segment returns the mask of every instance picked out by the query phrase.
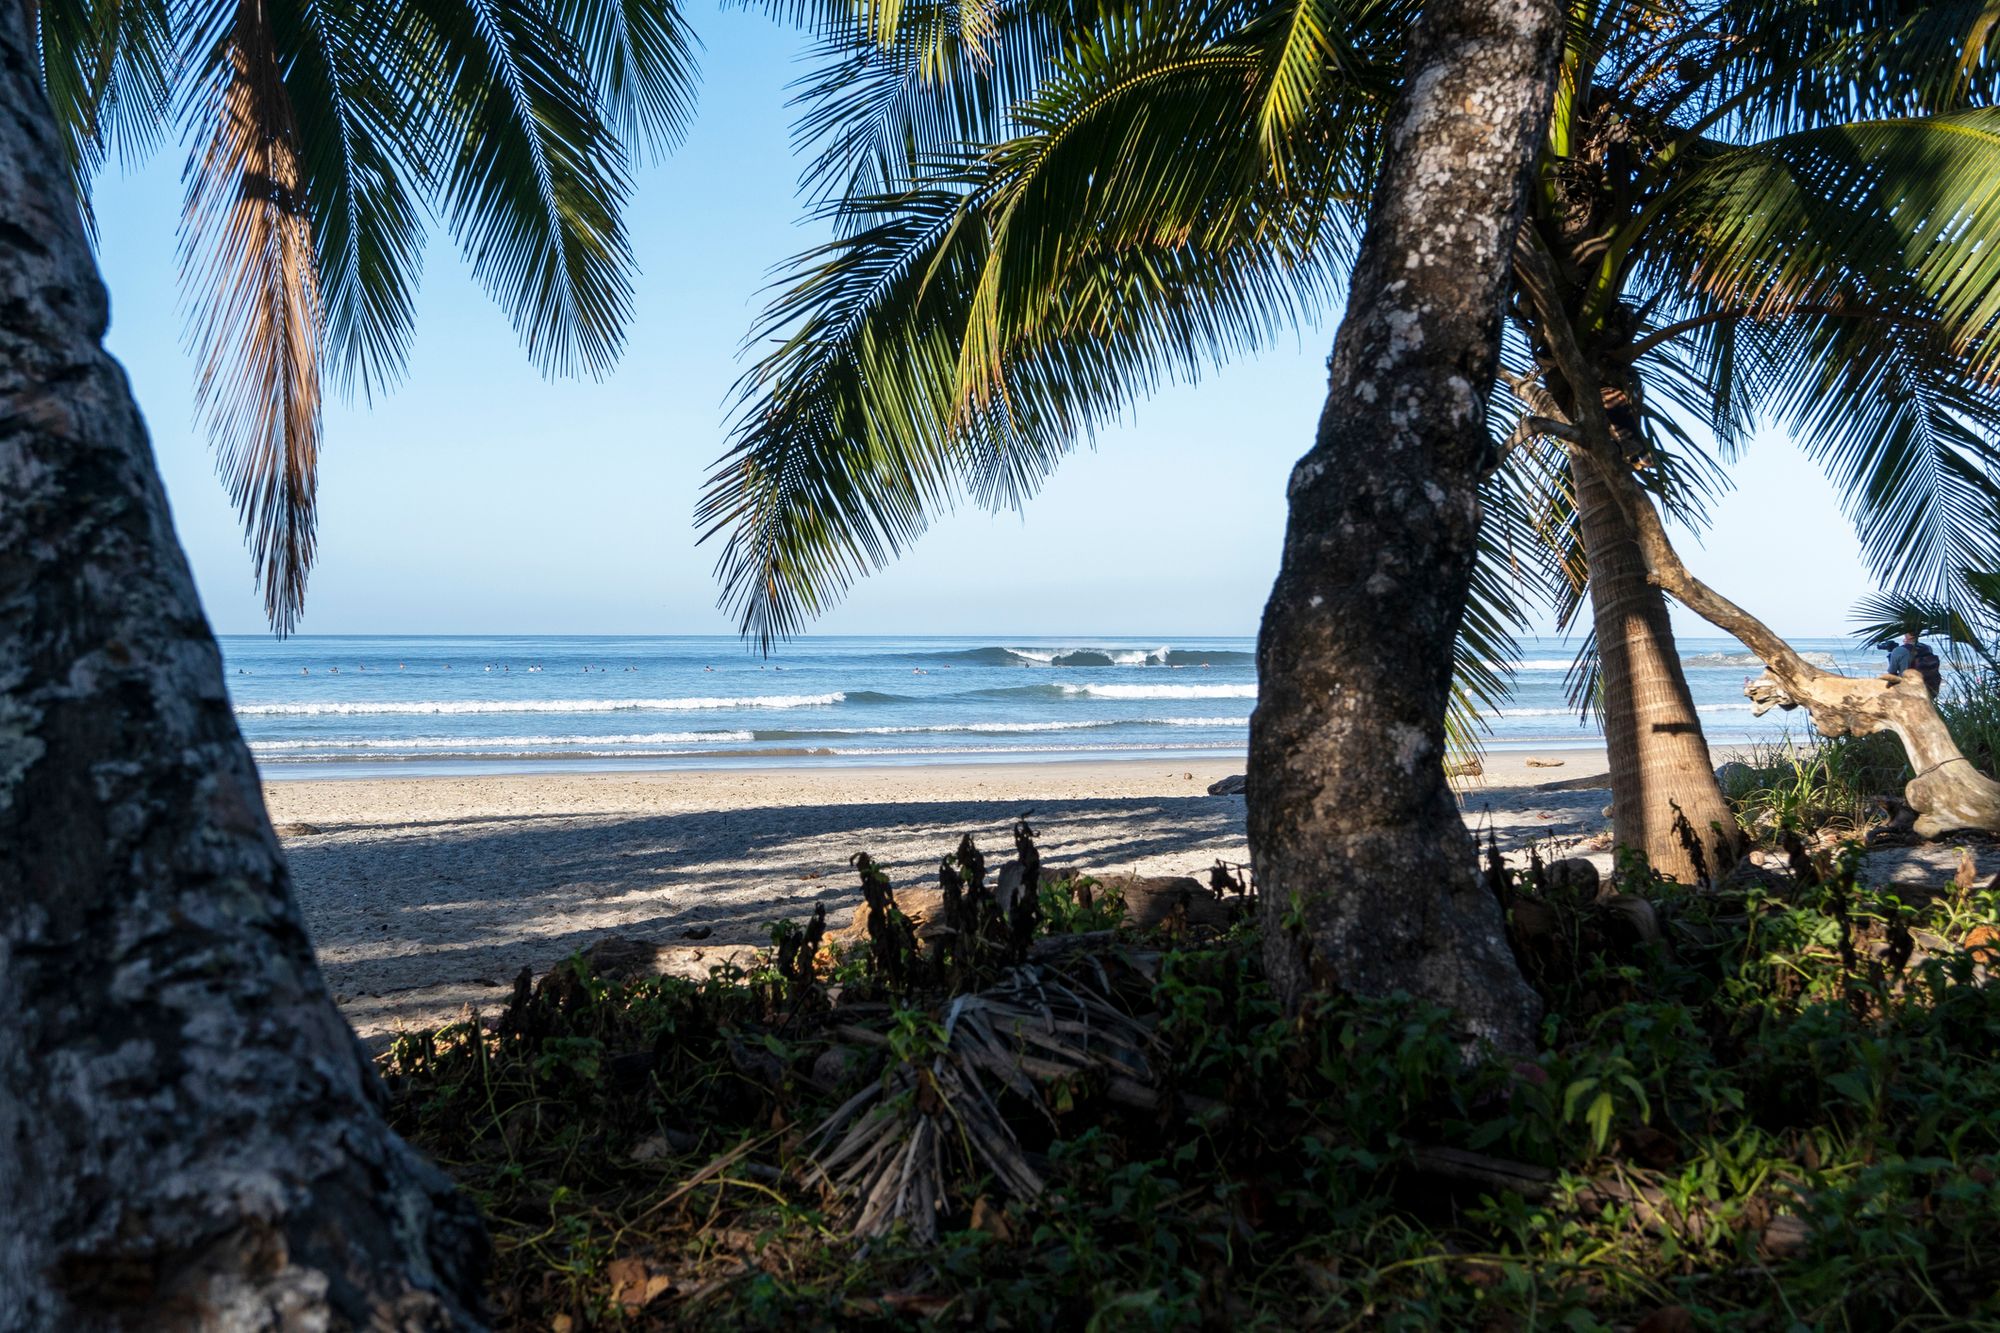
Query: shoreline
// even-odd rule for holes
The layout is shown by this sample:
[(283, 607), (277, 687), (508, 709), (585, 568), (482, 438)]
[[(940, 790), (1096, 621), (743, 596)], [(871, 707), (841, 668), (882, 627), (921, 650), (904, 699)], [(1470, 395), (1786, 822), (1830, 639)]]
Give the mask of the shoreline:
[[(1115, 755), (1085, 751), (1024, 753), (1015, 758), (998, 757), (992, 752), (967, 751), (965, 759), (931, 753), (900, 762), (880, 755), (844, 762), (825, 756), (774, 755), (767, 760), (736, 756), (728, 762), (702, 762), (708, 756), (692, 755), (687, 762), (637, 762), (618, 758), (509, 760), (350, 759), (259, 763), (260, 780), (269, 787), (315, 782), (487, 780), (547, 777), (651, 778), (714, 777), (775, 772), (825, 774), (930, 773), (947, 777), (966, 770), (1017, 771), (1051, 768), (1066, 770), (1097, 767), (1114, 770), (1163, 764), (1242, 773), (1248, 756), (1231, 751), (1186, 749)], [(1539, 772), (1552, 778), (1608, 771), (1603, 744), (1510, 744), (1507, 749), (1489, 748), (1481, 752), (1482, 774), (1470, 779), (1452, 779), (1453, 783), (1533, 782)], [(1717, 746), (1717, 754), (1730, 753), (1732, 746)], [(1538, 768), (1535, 759), (1552, 761)]]

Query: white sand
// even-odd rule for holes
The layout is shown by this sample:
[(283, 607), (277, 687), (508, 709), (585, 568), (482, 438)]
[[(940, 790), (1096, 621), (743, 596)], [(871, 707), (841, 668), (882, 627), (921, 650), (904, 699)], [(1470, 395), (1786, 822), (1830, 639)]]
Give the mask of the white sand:
[[(808, 914), (817, 900), (842, 921), (860, 897), (847, 858), (867, 850), (898, 884), (933, 883), (937, 862), (968, 831), (996, 863), (1012, 855), (1010, 828), (1024, 814), (1035, 825), (1046, 864), (1104, 873), (1199, 874), (1216, 860), (1247, 861), (1243, 799), (1206, 796), (1207, 784), (1241, 768), (1233, 759), (1191, 764), (1144, 761), (856, 768), (276, 781), (265, 795), (290, 857), (297, 892), (329, 982), (359, 1031), (375, 1036), (398, 1022), (436, 1022), (470, 1003), (493, 1007), (523, 965), (539, 970), (614, 933), (669, 944), (690, 928), (709, 930), (702, 946), (762, 943), (768, 921)], [(1604, 790), (1537, 791), (1522, 784), (1587, 779), (1607, 771), (1598, 749), (1487, 756), (1484, 776), (1458, 784), (1469, 827), (1496, 829), (1505, 848), (1555, 838), (1560, 853), (1603, 830)], [(1529, 756), (1557, 766), (1529, 768)]]

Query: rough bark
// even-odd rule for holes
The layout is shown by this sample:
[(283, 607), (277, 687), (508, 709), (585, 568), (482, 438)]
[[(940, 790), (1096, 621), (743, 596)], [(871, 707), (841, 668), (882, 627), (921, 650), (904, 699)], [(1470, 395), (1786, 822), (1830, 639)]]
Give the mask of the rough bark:
[[(1575, 422), (1563, 424), (1574, 460), (1592, 472), (1634, 536), (1650, 583), (1716, 626), (1735, 636), (1766, 665), (1767, 672), (1744, 688), (1760, 714), (1772, 707), (1806, 707), (1817, 729), (1827, 737), (1889, 731), (1901, 740), (1915, 775), (1905, 789), (1905, 800), (1918, 813), (1915, 830), (1930, 838), (1957, 830), (2000, 830), (2000, 785), (1977, 769), (1958, 748), (1917, 671), (1896, 677), (1849, 677), (1813, 666), (1760, 620), (1694, 576), (1678, 556), (1651, 501), (1626, 467), (1600, 402), (1578, 401)], [(1569, 324), (1543, 307), (1544, 331), (1550, 350), (1565, 374), (1581, 373), (1587, 364)], [(1551, 277), (1546, 255), (1524, 245), (1522, 265), (1532, 271), (1531, 288)]]
[(175, 539), (147, 440), (122, 373), (100, 348), (107, 312), (19, 12), (0, 30), (0, 579), (0, 1014), (0, 1328), (438, 1329), (471, 1326), (483, 1236), (472, 1207), (385, 1126), (372, 1071), (319, 976), (223, 685), (219, 657)]
[(1604, 727), (1613, 793), (1613, 831), (1616, 845), (1643, 852), (1652, 868), (1687, 884), (1703, 875), (1719, 878), (1742, 854), (1742, 837), (1733, 812), (1722, 794), (1674, 639), (1665, 598), (1651, 582), (1635, 529), (1594, 468), (1573, 467), (1579, 523), (1590, 576), (1589, 594), (1602, 674)]
[(1464, 611), (1480, 519), (1477, 485), (1495, 459), (1482, 410), (1495, 373), (1503, 293), (1529, 171), (1549, 112), (1559, 13), (1547, 0), (1447, 0), (1424, 10), (1413, 39), (1373, 211), (1355, 268), (1315, 445), (1292, 472), (1286, 548), (1259, 637), (1260, 699), (1252, 720), (1247, 792), (1250, 842), (1264, 909), (1266, 963), (1279, 991), (1294, 1007), (1317, 987), (1377, 996), (1401, 989), (1456, 1010), (1468, 1037), (1518, 1051), (1532, 1046), (1538, 1005), (1506, 945), (1500, 908), (1475, 875), (1473, 849), (1442, 773), (1443, 725), (1454, 639)]
[[(1641, 851), (1654, 869), (1683, 882), (1721, 877), (1743, 853), (1743, 837), (1719, 784), (1674, 640), (1666, 600), (1652, 582), (1633, 519), (1595, 467), (1573, 458), (1570, 471), (1589, 580), (1589, 597), (1600, 660), (1604, 728), (1613, 788), (1613, 829), (1616, 845)], [(1593, 433), (1626, 470), (1649, 450), (1635, 410), (1639, 387), (1621, 351), (1638, 321), (1620, 306), (1604, 322), (1610, 341), (1595, 359), (1580, 345), (1567, 313), (1581, 298), (1575, 265), (1568, 272), (1531, 225), (1520, 233), (1515, 272), (1533, 320), (1530, 328), (1553, 362), (1543, 367), (1550, 401), (1561, 412), (1563, 429)], [(1558, 241), (1565, 248), (1583, 248), (1592, 233), (1571, 230)]]

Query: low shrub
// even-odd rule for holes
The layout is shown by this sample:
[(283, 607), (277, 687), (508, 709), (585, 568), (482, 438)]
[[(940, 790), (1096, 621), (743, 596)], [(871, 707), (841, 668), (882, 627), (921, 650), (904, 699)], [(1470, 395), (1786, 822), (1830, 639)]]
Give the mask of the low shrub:
[[(575, 959), (490, 1022), (400, 1039), (381, 1061), (396, 1124), (481, 1200), (494, 1236), (491, 1312), (504, 1329), (843, 1328), (909, 1325), (1117, 1329), (1480, 1328), (1917, 1328), (2000, 1322), (2000, 1066), (2000, 995), (1976, 946), (2000, 925), (1995, 894), (1965, 891), (1915, 903), (1853, 883), (1853, 857), (1834, 856), (1805, 881), (1708, 895), (1647, 886), (1659, 937), (1595, 945), (1542, 972), (1545, 1044), (1533, 1061), (1466, 1061), (1447, 1013), (1407, 998), (1322, 998), (1294, 1017), (1273, 1000), (1250, 926), (1202, 938), (1123, 938), (1097, 952), (969, 962), (910, 983), (852, 956), (832, 986), (825, 952), (810, 968), (717, 969), (707, 980), (605, 983)], [(940, 1198), (933, 1243), (901, 1225), (858, 1243), (845, 1202), (810, 1182), (815, 1126), (871, 1088), (894, 1115), (922, 1109), (966, 1003), (1000, 980), (1016, 996), (1072, 986), (1151, 1032), (1152, 1091), (1083, 1076), (1041, 1075), (995, 1102), (1046, 1188), (1030, 1199), (976, 1173)], [(1074, 924), (1075, 892), (1041, 923)]]

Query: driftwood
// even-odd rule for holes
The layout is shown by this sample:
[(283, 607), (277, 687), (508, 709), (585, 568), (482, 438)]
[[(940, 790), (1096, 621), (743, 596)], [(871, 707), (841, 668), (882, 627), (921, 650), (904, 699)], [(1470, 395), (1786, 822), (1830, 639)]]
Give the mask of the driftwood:
[[(1915, 832), (1931, 838), (1956, 830), (2000, 830), (2000, 784), (1978, 770), (1957, 747), (1918, 672), (1867, 678), (1849, 677), (1814, 666), (1760, 620), (1695, 577), (1678, 556), (1651, 501), (1618, 450), (1601, 402), (1592, 394), (1578, 394), (1575, 422), (1543, 417), (1537, 423), (1542, 432), (1565, 441), (1572, 453), (1601, 476), (1636, 528), (1650, 582), (1711, 623), (1735, 636), (1766, 665), (1766, 673), (1744, 687), (1759, 715), (1773, 707), (1807, 709), (1818, 732), (1829, 737), (1890, 732), (1899, 737), (1916, 775), (1905, 789), (1905, 799), (1916, 812)], [(1595, 383), (1574, 333), (1560, 309), (1542, 310), (1549, 349), (1563, 375), (1576, 385)], [(1547, 256), (1528, 244), (1516, 251), (1532, 290), (1554, 291)]]

